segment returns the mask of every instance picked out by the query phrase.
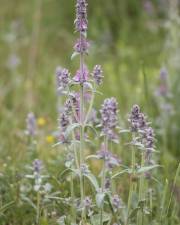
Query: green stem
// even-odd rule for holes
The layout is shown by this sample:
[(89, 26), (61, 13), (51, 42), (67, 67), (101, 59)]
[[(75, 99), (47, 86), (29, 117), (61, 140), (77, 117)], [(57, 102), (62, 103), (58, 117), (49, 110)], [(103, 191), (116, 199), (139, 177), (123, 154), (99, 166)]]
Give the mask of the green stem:
[[(105, 183), (106, 171), (105, 162), (103, 159), (102, 174), (101, 185), (101, 189), (102, 193), (104, 193), (104, 189)], [(103, 202), (100, 210), (100, 225), (103, 225), (103, 216), (104, 204)], [(108, 148), (108, 141), (106, 136), (104, 139), (105, 144), (104, 142), (105, 146), (105, 150), (109, 149)]]
[[(84, 165), (84, 85), (82, 82), (80, 85), (80, 125), (81, 123), (80, 132), (80, 167), (83, 163)], [(81, 217), (82, 215), (82, 221), (86, 221), (86, 214), (83, 205), (84, 198), (85, 194), (84, 187), (84, 181), (82, 171), (80, 170), (80, 183), (81, 201), (81, 206), (83, 207)], [(82, 52), (80, 55), (80, 65), (81, 81), (83, 80), (84, 64), (84, 57)], [(81, 41), (83, 37), (82, 35), (84, 34), (80, 33), (80, 39)]]
[(132, 196), (134, 188), (134, 184), (133, 181), (135, 174), (135, 162), (136, 164), (135, 159), (135, 150), (133, 145), (132, 149), (131, 160), (131, 165), (132, 171), (130, 179), (130, 186), (128, 199), (128, 203), (127, 216), (126, 225), (128, 224), (129, 217), (131, 206), (132, 200)]
[(36, 225), (40, 225), (40, 200), (41, 202), (40, 197), (41, 197), (39, 191), (37, 193), (37, 207), (36, 220)]
[(168, 216), (168, 214), (171, 204), (173, 196), (174, 191), (178, 176), (180, 172), (180, 164), (179, 162), (178, 168), (177, 168), (174, 180), (172, 189), (170, 198), (166, 213), (166, 216)]
[(71, 172), (71, 198), (72, 202), (71, 206), (72, 220), (74, 224), (76, 221), (76, 214), (74, 204), (74, 199), (75, 199), (74, 195), (75, 197), (74, 192), (74, 184), (73, 179), (73, 175)]
[(165, 206), (167, 194), (168, 188), (168, 180), (166, 180), (165, 183), (165, 185), (162, 198), (161, 206), (160, 221), (163, 225), (164, 214), (165, 212)]
[[(139, 185), (139, 197), (138, 202), (142, 201), (144, 198), (144, 174), (143, 172), (140, 176)], [(143, 213), (142, 211), (138, 211), (137, 216), (137, 225), (143, 225)], [(144, 153), (142, 153), (141, 162), (141, 168), (144, 167), (144, 160), (145, 162), (144, 156), (145, 158)]]

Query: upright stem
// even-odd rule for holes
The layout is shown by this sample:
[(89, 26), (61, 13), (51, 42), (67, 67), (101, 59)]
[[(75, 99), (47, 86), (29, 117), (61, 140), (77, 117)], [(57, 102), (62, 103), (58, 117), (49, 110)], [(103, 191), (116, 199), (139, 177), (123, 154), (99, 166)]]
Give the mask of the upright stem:
[(40, 224), (40, 220), (39, 222), (40, 218), (40, 200), (41, 202), (40, 198), (40, 194), (38, 190), (37, 195), (37, 207), (36, 220), (36, 225), (39, 225)]
[(128, 219), (131, 207), (132, 199), (133, 189), (134, 191), (134, 185), (133, 181), (135, 174), (135, 162), (136, 164), (135, 159), (135, 150), (133, 145), (132, 149), (131, 160), (131, 167), (132, 171), (130, 179), (130, 186), (128, 200), (128, 205), (127, 216), (126, 225), (128, 224)]
[[(84, 61), (84, 56), (82, 52), (80, 55), (80, 71), (81, 81), (82, 81), (80, 85), (80, 125), (81, 123), (80, 132), (80, 167), (84, 162), (84, 87), (83, 83)], [(82, 171), (80, 173), (80, 183), (81, 201), (81, 205), (83, 208), (84, 195), (85, 197), (84, 188), (84, 183)], [(83, 221), (85, 219), (86, 221), (86, 217), (84, 207), (82, 210), (82, 217)], [(83, 38), (82, 33), (81, 31), (80, 34), (80, 43), (82, 39)]]
[(73, 175), (71, 172), (71, 197), (72, 203), (71, 208), (72, 218), (73, 216), (72, 221), (75, 222), (76, 222), (76, 214), (74, 204), (74, 198), (75, 200), (74, 191), (74, 184), (73, 179)]
[[(142, 174), (140, 175), (139, 186), (139, 203), (142, 199), (143, 201), (144, 195), (144, 174)], [(137, 225), (143, 225), (143, 213), (142, 211), (138, 211), (137, 218)], [(144, 153), (142, 153), (141, 163), (141, 167), (144, 167)]]
[[(102, 174), (101, 185), (101, 190), (102, 194), (104, 191), (105, 181), (106, 172), (105, 168), (106, 170), (105, 165), (105, 161), (103, 160)], [(103, 225), (103, 212), (104, 204), (103, 202), (101, 207), (100, 214), (100, 225)], [(108, 148), (108, 143), (107, 138), (106, 136), (104, 140), (105, 147), (106, 151)]]

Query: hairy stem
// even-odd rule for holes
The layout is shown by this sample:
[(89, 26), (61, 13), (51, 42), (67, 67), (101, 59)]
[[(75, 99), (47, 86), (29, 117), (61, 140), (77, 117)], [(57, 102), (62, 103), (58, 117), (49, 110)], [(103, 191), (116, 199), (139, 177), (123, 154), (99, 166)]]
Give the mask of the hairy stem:
[(37, 206), (36, 219), (36, 225), (40, 225), (40, 200), (41, 202), (40, 197), (41, 197), (39, 191), (37, 193), (37, 204), (36, 208)]
[[(104, 193), (104, 189), (105, 183), (106, 171), (105, 162), (103, 159), (102, 174), (101, 185), (101, 189), (102, 193)], [(103, 212), (104, 204), (103, 202), (100, 210), (100, 225), (103, 225)], [(108, 147), (108, 141), (106, 136), (104, 139), (105, 148), (107, 151)]]
[[(144, 173), (140, 175), (139, 186), (139, 195), (138, 200), (139, 202), (143, 200), (144, 196)], [(137, 225), (143, 225), (143, 213), (142, 211), (138, 211), (137, 216)], [(144, 167), (144, 153), (142, 153), (141, 162), (141, 168)]]
[(131, 166), (132, 172), (130, 178), (130, 186), (128, 200), (128, 205), (127, 214), (126, 225), (128, 224), (129, 217), (132, 201), (132, 196), (134, 188), (134, 184), (133, 181), (135, 174), (135, 162), (136, 164), (135, 159), (135, 150), (133, 145), (132, 149), (131, 160)]
[[(81, 81), (82, 81), (80, 85), (80, 125), (81, 123), (80, 132), (80, 164), (81, 166), (84, 162), (84, 89), (83, 80), (84, 62), (84, 56), (82, 52), (80, 55), (80, 69)], [(86, 216), (85, 211), (83, 205), (84, 198), (85, 194), (84, 191), (84, 181), (82, 171), (80, 173), (80, 184), (81, 200), (82, 212), (82, 219), (83, 221), (86, 220)], [(80, 33), (80, 41), (83, 38), (82, 33)]]

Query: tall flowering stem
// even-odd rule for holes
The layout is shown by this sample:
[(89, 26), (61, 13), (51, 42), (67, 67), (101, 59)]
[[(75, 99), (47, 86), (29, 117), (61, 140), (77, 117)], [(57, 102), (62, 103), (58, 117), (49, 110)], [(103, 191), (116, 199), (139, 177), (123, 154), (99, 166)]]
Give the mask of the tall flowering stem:
[[(76, 7), (76, 14), (75, 25), (76, 31), (80, 33), (80, 36), (78, 44), (78, 53), (80, 53), (80, 69), (79, 73), (80, 93), (80, 165), (84, 165), (84, 83), (88, 77), (84, 76), (85, 72), (84, 63), (84, 54), (87, 50), (88, 49), (84, 50), (84, 46), (88, 46), (86, 39), (86, 32), (88, 27), (87, 12), (87, 4), (86, 0), (77, 0)], [(85, 196), (84, 189), (84, 183), (82, 171), (81, 170), (80, 179), (81, 198), (82, 214), (82, 220), (86, 218), (85, 211), (83, 206), (84, 196)]]
[[(102, 105), (100, 112), (101, 116), (101, 120), (100, 125), (102, 129), (101, 135), (104, 137), (104, 143), (100, 152), (98, 152), (98, 157), (103, 160), (102, 172), (101, 187), (101, 191), (103, 195), (105, 191), (105, 189), (106, 171), (110, 171), (113, 167), (119, 165), (119, 160), (108, 151), (108, 142), (111, 141), (117, 142), (117, 138), (116, 129), (118, 126), (118, 120), (117, 116), (118, 110), (118, 104), (115, 98), (109, 98), (105, 99)], [(104, 204), (102, 203), (100, 211), (100, 225), (103, 225), (103, 218)]]

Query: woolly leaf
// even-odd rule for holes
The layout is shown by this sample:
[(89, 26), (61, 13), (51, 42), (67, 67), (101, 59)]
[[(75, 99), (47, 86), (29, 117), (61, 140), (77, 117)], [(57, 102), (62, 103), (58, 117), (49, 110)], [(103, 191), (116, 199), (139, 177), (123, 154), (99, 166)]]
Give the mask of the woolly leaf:
[(98, 182), (96, 178), (93, 174), (89, 173), (90, 174), (84, 174), (85, 177), (88, 178), (88, 179), (94, 187), (97, 192), (99, 190), (99, 186)]
[[(91, 219), (91, 223), (94, 225), (100, 225), (100, 216), (102, 215), (98, 214), (96, 214), (92, 216)], [(102, 221), (103, 219), (103, 223), (107, 222), (111, 220), (111, 215), (107, 213), (103, 212), (103, 216)]]
[(68, 137), (71, 132), (73, 132), (73, 130), (81, 126), (80, 125), (79, 123), (73, 123), (75, 124), (71, 124), (70, 127), (69, 125), (65, 133), (66, 139)]
[(137, 170), (137, 173), (143, 173), (148, 172), (148, 171), (158, 167), (160, 167), (160, 165), (151, 165), (153, 166), (148, 166), (142, 167)]
[(126, 170), (123, 170), (114, 174), (111, 178), (113, 179), (119, 176), (120, 176), (125, 173), (129, 173), (129, 169), (124, 169)]
[(77, 52), (73, 52), (72, 57), (71, 55), (71, 60), (72, 60), (77, 56), (80, 54)]
[(106, 193), (97, 193), (96, 196), (96, 203), (99, 208), (101, 208), (104, 202), (105, 194)]

